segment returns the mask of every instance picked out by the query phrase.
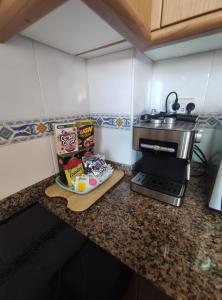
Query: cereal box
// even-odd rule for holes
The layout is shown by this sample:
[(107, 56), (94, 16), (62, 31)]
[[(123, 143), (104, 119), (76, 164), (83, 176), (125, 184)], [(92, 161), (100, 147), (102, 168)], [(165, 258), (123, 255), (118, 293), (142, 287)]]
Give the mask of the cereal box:
[(56, 124), (55, 126), (55, 130), (54, 135), (55, 133), (55, 138), (57, 154), (60, 155), (69, 154), (78, 151), (78, 141), (77, 128), (75, 124), (76, 123), (71, 123), (67, 124), (63, 123), (64, 124)]
[(78, 129), (78, 138), (79, 150), (82, 150), (86, 148), (93, 147), (94, 145), (94, 130), (93, 121), (91, 120), (80, 120), (75, 122)]

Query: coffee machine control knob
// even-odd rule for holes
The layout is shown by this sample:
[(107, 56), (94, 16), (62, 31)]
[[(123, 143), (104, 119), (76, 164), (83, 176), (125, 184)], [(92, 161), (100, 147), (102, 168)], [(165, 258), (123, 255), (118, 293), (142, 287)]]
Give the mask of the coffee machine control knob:
[(202, 139), (203, 134), (203, 130), (202, 129), (198, 129), (195, 134), (195, 143), (200, 143)]

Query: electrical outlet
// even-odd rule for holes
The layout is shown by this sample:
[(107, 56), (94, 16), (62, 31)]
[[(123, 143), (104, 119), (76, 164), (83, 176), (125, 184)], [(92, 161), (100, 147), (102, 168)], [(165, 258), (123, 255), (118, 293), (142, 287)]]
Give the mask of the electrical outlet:
[(178, 98), (178, 101), (180, 105), (180, 109), (176, 112), (181, 113), (187, 113), (186, 108), (187, 104), (192, 102), (193, 103), (195, 104), (195, 108), (192, 112), (192, 114), (195, 114), (196, 110), (196, 102), (195, 98)]

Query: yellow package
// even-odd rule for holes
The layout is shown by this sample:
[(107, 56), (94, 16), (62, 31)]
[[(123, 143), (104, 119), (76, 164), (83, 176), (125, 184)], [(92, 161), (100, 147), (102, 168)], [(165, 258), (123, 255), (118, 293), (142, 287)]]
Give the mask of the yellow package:
[(73, 158), (69, 160), (69, 161), (65, 166), (64, 164), (64, 169), (67, 181), (68, 187), (72, 187), (72, 182), (77, 176), (81, 176), (83, 173), (84, 172), (81, 160), (79, 159)]

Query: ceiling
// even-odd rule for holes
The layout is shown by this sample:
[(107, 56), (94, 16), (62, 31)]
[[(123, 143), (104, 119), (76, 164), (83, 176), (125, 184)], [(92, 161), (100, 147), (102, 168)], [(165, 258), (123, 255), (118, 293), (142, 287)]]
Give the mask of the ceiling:
[[(88, 58), (94, 57), (126, 49), (133, 47), (129, 42), (125, 41), (123, 37), (97, 15), (80, 0), (68, 0), (62, 5), (20, 33), (21, 34), (32, 39), (56, 48), (71, 54), (76, 55), (82, 54), (79, 57)], [(154, 61), (197, 53), (222, 48), (222, 33), (219, 33), (177, 43), (146, 51), (144, 54)], [(109, 47), (103, 47), (109, 45)]]

